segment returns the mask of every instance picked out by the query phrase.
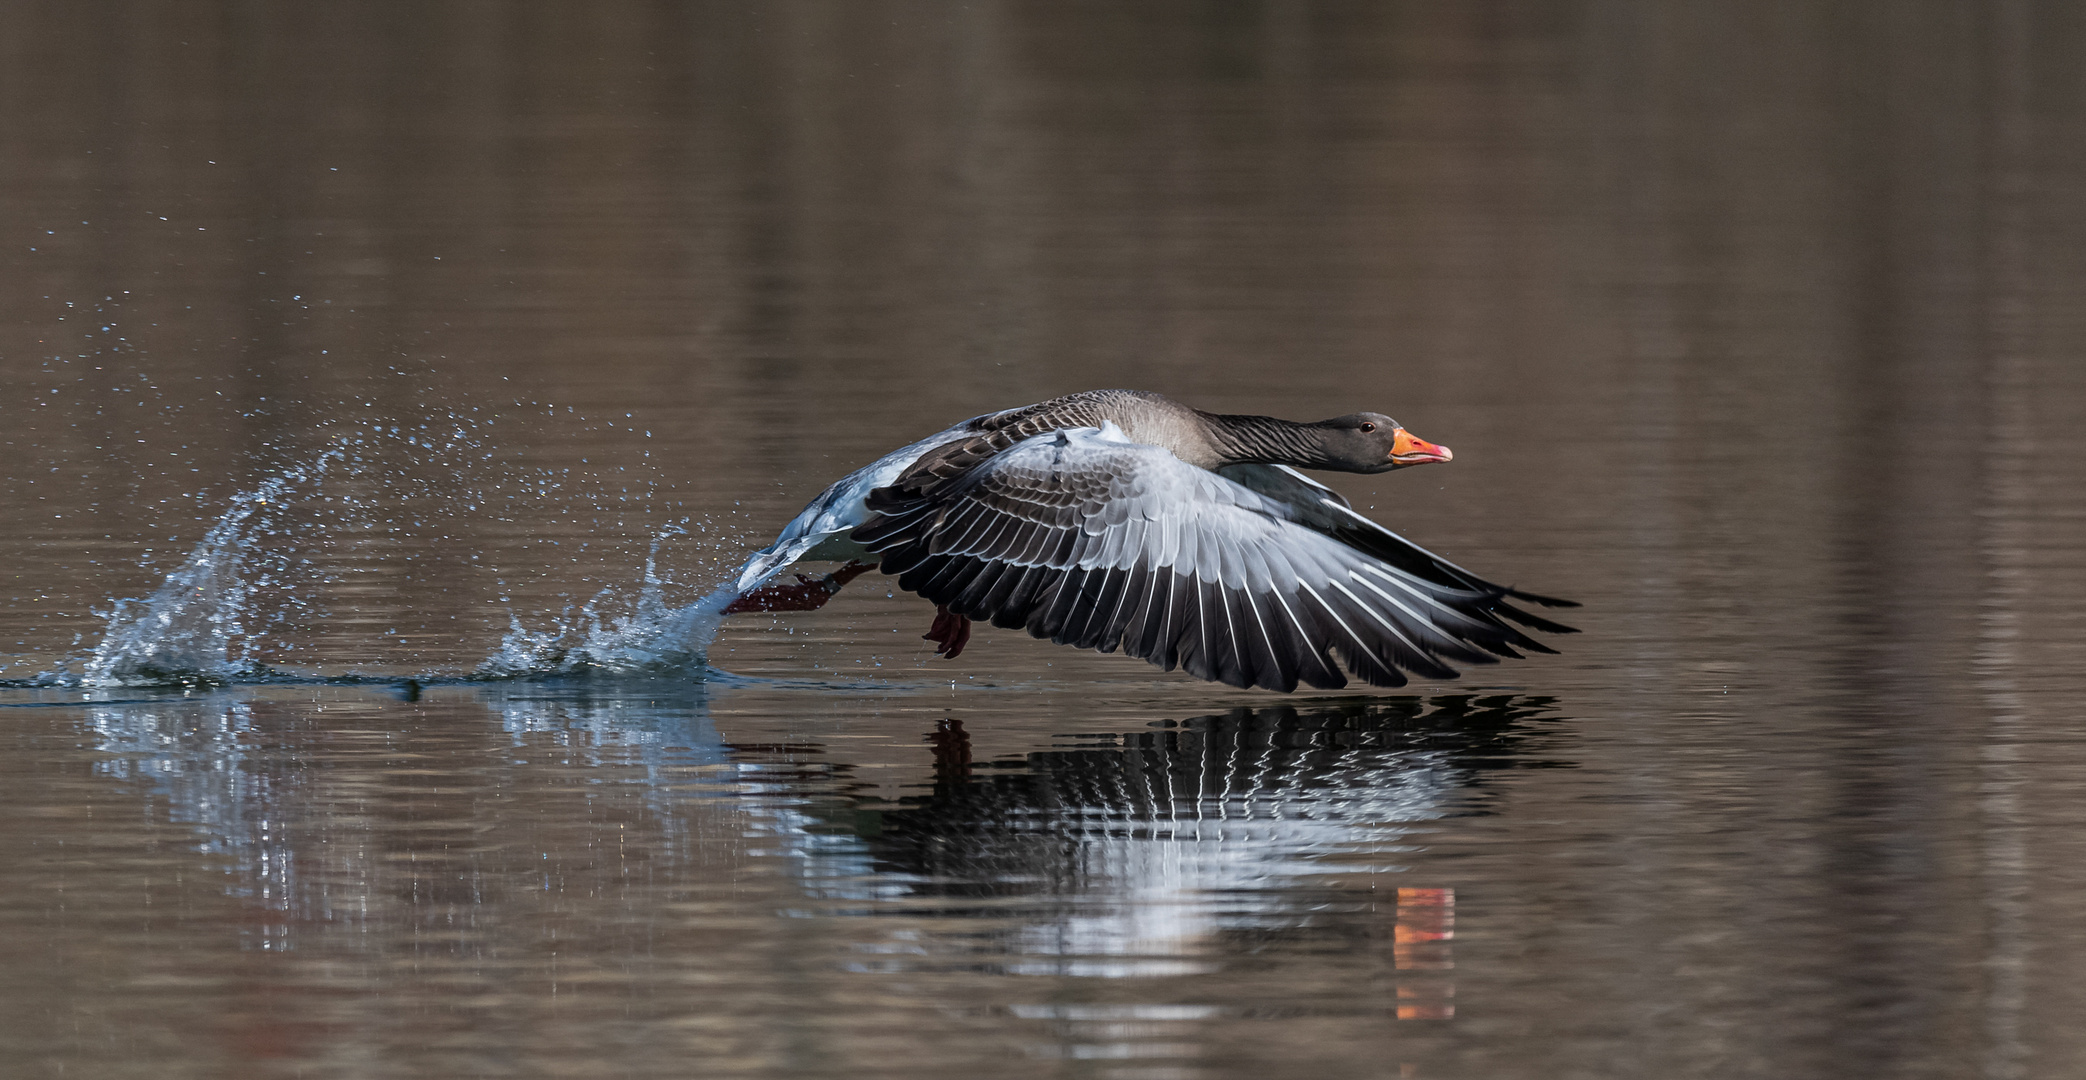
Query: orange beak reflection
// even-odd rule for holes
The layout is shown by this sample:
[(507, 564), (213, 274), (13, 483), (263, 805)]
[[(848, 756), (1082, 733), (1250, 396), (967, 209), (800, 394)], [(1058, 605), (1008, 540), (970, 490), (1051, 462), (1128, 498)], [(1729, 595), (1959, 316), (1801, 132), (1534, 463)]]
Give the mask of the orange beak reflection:
[(1394, 430), (1394, 440), (1389, 458), (1396, 468), (1435, 462), (1447, 462), (1453, 460), (1453, 453), (1445, 446), (1432, 443), (1413, 435), (1401, 427)]

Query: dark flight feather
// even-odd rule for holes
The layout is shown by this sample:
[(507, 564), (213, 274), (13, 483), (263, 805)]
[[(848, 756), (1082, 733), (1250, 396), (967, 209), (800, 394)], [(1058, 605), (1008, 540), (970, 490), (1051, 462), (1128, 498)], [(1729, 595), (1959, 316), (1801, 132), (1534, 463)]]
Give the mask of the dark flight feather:
[(1335, 661), (1372, 686), (1404, 686), (1407, 672), (1439, 680), (1457, 674), (1445, 661), (1489, 663), (1522, 650), (1550, 651), (1511, 624), (1561, 632), (1566, 629), (1505, 604), (1504, 597), (1549, 601), (1485, 582), (1353, 514), (1344, 501), (1321, 487), (1323, 508), (1301, 516), (1289, 503), (1254, 490), (1283, 478), (1246, 486), (1105, 430), (1060, 430), (1015, 437), (1052, 419), (1032, 411), (995, 420), (958, 443), (932, 450), (895, 483), (869, 494), (870, 519), (851, 534), (899, 576), (899, 586), (964, 615), (1063, 644), (1136, 656), (1159, 666), (1238, 686), (1338, 688), (1347, 682)]

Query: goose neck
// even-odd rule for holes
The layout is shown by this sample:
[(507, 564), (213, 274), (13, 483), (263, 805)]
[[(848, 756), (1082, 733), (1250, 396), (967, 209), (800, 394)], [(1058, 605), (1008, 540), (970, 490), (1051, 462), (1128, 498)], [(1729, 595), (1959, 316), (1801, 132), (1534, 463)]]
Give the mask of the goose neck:
[(1321, 468), (1331, 463), (1318, 426), (1265, 416), (1204, 413), (1203, 417), (1212, 443), (1225, 464), (1280, 464), (1309, 468)]

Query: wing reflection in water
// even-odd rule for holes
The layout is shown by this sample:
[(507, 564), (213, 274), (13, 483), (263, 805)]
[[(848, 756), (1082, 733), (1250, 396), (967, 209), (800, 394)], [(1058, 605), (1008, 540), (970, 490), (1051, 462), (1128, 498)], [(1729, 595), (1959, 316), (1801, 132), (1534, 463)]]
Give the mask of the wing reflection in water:
[[(1181, 974), (1212, 969), (1228, 938), (1319, 940), (1317, 947), (1342, 947), (1342, 936), (1380, 934), (1390, 928), (1340, 915), (1378, 904), (1396, 921), (1400, 968), (1442, 967), (1454, 893), (1436, 882), (1404, 880), (1405, 860), (1437, 819), (1485, 812), (1487, 771), (1536, 764), (1527, 745), (1552, 702), (1541, 698), (1456, 696), (1315, 708), (1238, 709), (982, 766), (972, 762), (961, 723), (947, 720), (934, 735), (938, 779), (932, 794), (891, 805), (860, 805), (838, 823), (863, 841), (866, 855), (808, 867), (810, 890), (833, 901), (876, 901), (862, 912), (893, 916), (970, 916), (999, 921), (1006, 931), (958, 947), (977, 962), (984, 953), (1016, 973), (1113, 977)], [(1370, 894), (1379, 881), (1396, 897)]]
[[(546, 971), (535, 959), (554, 949), (562, 972), (586, 957), (618, 970), (730, 972), (750, 985), (813, 961), (872, 976), (932, 972), (996, 975), (1014, 1015), (1087, 1023), (1027, 998), (1036, 976), (1078, 980), (1233, 972), (1280, 951), (1366, 969), (1323, 985), (1380, 985), (1385, 994), (1371, 1007), (1330, 1000), (1295, 1007), (1389, 1009), (1399, 1019), (1449, 1018), (1456, 884), (1422, 853), (1453, 818), (1487, 813), (1499, 770), (1544, 764), (1549, 699), (1471, 695), (1239, 710), (1111, 734), (1061, 735), (1071, 745), (979, 762), (961, 722), (946, 719), (915, 751), (913, 721), (863, 720), (857, 744), (812, 742), (782, 722), (785, 743), (724, 743), (702, 692), (681, 686), (612, 682), (453, 688), (399, 702), (371, 689), (270, 691), (82, 707), (105, 775), (133, 788), (224, 872), (231, 924), (249, 947), (374, 957), (401, 949), (489, 992)], [(997, 737), (1040, 738), (1048, 718), (1011, 719)], [(919, 779), (870, 781), (858, 770), (865, 753), (876, 769)], [(1306, 986), (1283, 992), (1292, 1004), (1317, 992)], [(1136, 1006), (1183, 1010), (1183, 998)]]

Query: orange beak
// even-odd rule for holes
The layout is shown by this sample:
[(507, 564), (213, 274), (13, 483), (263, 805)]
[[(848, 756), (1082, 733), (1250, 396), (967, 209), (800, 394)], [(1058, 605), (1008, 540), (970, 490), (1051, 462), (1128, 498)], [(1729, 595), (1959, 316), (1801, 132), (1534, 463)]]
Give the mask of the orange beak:
[(1395, 468), (1435, 462), (1447, 462), (1453, 460), (1453, 454), (1448, 447), (1429, 442), (1411, 434), (1403, 428), (1396, 428), (1394, 432), (1394, 441), (1389, 458)]

